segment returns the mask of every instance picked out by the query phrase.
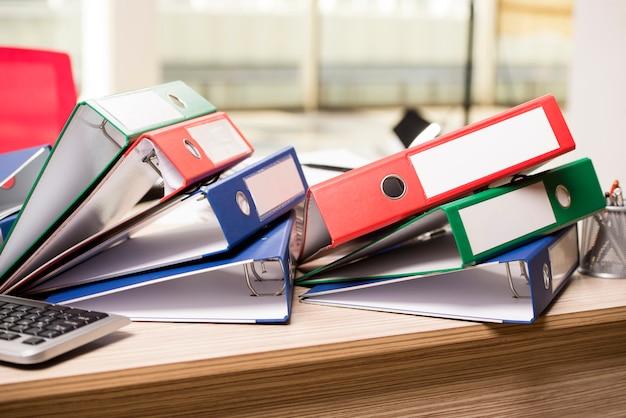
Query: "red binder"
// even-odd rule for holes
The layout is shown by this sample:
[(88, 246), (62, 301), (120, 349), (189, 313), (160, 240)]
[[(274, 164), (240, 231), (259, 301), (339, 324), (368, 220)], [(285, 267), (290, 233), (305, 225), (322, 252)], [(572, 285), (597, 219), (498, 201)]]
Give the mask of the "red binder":
[(344, 173), (310, 187), (305, 202), (305, 221), (301, 260), (310, 258), (321, 250), (332, 248), (471, 192), (507, 177), (527, 171), (551, 159), (574, 149), (575, 144), (557, 102), (553, 96), (546, 95), (515, 107), (489, 118), (469, 125), (424, 143)]
[(254, 151), (253, 147), (224, 112), (216, 112), (173, 125), (147, 132), (124, 154), (127, 158), (132, 152), (142, 156), (142, 161), (147, 163), (158, 172), (164, 182), (164, 195), (161, 201), (166, 200), (186, 189), (199, 183), (249, 157)]

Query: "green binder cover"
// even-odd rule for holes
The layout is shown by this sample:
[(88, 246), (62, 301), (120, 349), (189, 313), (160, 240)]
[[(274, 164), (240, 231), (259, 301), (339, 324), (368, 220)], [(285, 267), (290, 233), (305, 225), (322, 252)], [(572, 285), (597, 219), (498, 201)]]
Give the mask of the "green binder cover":
[(65, 218), (71, 215), (73, 209), (105, 177), (107, 172), (142, 133), (214, 112), (216, 107), (183, 82), (177, 81), (97, 99), (83, 101), (77, 104), (65, 125), (20, 212), (13, 228), (0, 249), (0, 292), (8, 287), (13, 270), (28, 259), (37, 248), (39, 242), (46, 239)]
[(404, 223), (345, 255), (339, 256), (333, 261), (320, 263), (300, 272), (296, 280), (298, 284), (305, 285), (356, 280), (399, 277), (459, 269), (483, 262), (541, 236), (555, 232), (603, 209), (606, 202), (591, 160), (584, 158), (501, 186), (489, 189), (442, 205)]

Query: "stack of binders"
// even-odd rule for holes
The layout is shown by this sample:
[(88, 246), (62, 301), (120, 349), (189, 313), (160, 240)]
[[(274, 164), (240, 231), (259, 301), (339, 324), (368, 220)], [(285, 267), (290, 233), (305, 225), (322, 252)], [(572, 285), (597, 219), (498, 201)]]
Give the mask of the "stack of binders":
[(591, 161), (585, 158), (545, 170), (540, 166), (576, 148), (556, 99), (548, 95), (360, 167), (329, 176), (309, 187), (293, 146), (261, 159), (250, 158), (254, 150), (230, 118), (184, 83), (176, 82), (78, 103), (53, 147), (0, 155), (0, 202), (3, 212), (0, 221), (0, 291), (93, 310), (117, 313), (142, 321), (257, 323), (286, 324), (290, 318), (295, 284), (311, 287), (299, 297), (300, 302), (478, 321), (532, 323), (565, 286), (578, 266), (578, 221), (603, 209), (606, 203)]
[(313, 287), (299, 297), (302, 302), (363, 309), (490, 322), (532, 323), (564, 287), (577, 267), (579, 258), (577, 222), (603, 209), (605, 199), (591, 161), (585, 158), (542, 171), (540, 165), (574, 149), (574, 142), (554, 96), (546, 95), (492, 117), (311, 186), (305, 202), (305, 226), (296, 284)]
[[(140, 321), (251, 322), (287, 323), (291, 310), (297, 221), (294, 208), (303, 201), (308, 186), (293, 148), (289, 147), (261, 160), (250, 162), (253, 148), (228, 116), (184, 83), (179, 81), (78, 103), (57, 140), (21, 200), (18, 212), (7, 222), (0, 251), (0, 292), (33, 297), (47, 297), (50, 301), (69, 302), (76, 307), (95, 310), (97, 305)], [(6, 174), (16, 181), (30, 173), (23, 165), (21, 170)]]

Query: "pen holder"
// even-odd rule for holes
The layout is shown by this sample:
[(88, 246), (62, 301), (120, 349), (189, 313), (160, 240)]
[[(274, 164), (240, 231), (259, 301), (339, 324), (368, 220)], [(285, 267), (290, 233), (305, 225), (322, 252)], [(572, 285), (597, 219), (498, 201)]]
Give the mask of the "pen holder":
[(604, 210), (584, 219), (582, 225), (581, 258), (579, 272), (593, 276), (607, 278), (626, 278), (626, 206), (607, 206)]

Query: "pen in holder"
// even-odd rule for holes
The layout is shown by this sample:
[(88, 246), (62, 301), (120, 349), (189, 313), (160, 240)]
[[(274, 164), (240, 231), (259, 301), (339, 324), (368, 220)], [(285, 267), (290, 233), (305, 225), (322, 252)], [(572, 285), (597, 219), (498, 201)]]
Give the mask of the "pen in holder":
[(593, 276), (607, 278), (626, 278), (626, 206), (620, 205), (608, 205), (604, 210), (583, 220), (582, 227), (581, 258), (579, 272)]

